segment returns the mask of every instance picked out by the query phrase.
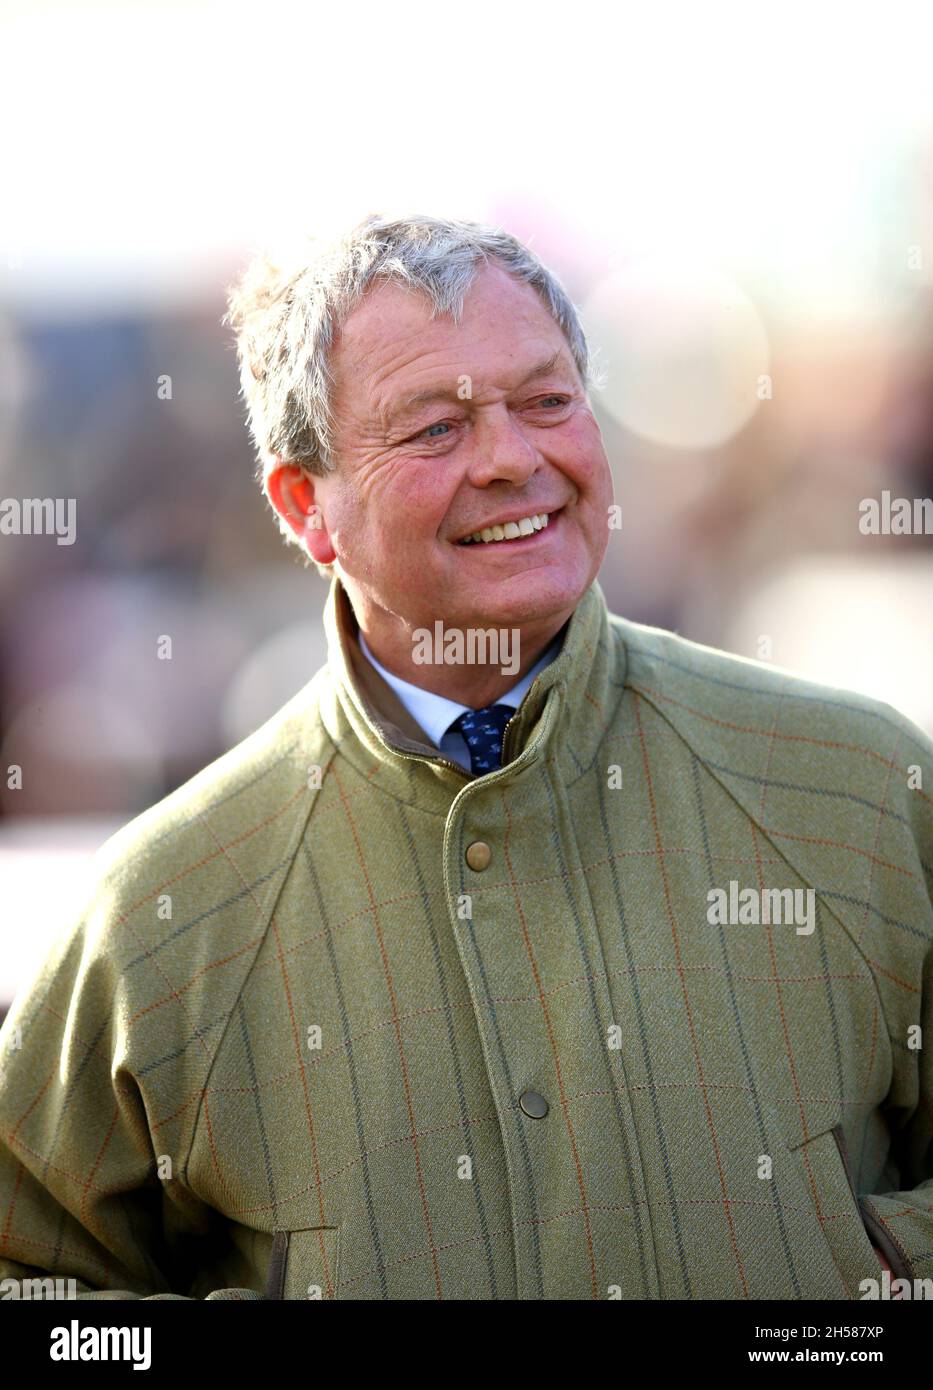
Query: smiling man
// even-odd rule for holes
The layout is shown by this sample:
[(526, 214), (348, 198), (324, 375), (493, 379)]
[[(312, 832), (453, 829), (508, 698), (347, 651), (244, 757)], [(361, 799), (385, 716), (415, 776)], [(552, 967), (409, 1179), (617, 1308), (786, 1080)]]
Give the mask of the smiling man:
[(921, 1295), (933, 1267), (933, 925), (933, 746), (892, 708), (710, 649), (610, 614), (596, 577), (610, 537), (611, 475), (590, 398), (594, 383), (578, 314), (557, 279), (512, 236), (474, 223), (372, 217), (289, 273), (259, 258), (231, 293), (230, 313), (263, 484), (284, 535), (329, 577), (327, 665), (262, 729), (115, 835), (99, 853), (94, 892), (4, 1026), (5, 1073), (0, 1091), (0, 1273), (16, 1280), (44, 1271), (76, 1278), (83, 1297), (431, 1299), (848, 1299)]
[(522, 668), (530, 667), (563, 627), (596, 577), (607, 546), (612, 477), (583, 378), (587, 365), (579, 344), (577, 356), (538, 290), (492, 261), (478, 267), (458, 321), (430, 315), (433, 305), (403, 282), (377, 285), (344, 325), (332, 355), (334, 444), (341, 466), (317, 478), (294, 464), (272, 467), (266, 480), (271, 501), (320, 566), (336, 565), (371, 652), (395, 675), (442, 696), (476, 707), (492, 704), (509, 686), (491, 665), (416, 665), (416, 632), (441, 620), (450, 632), (485, 627), (518, 631)]

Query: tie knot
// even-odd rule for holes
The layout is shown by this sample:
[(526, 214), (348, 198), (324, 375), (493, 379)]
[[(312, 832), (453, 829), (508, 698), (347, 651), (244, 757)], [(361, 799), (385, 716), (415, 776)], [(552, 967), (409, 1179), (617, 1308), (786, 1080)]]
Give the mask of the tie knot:
[(470, 754), (472, 771), (477, 777), (500, 766), (502, 742), (505, 728), (515, 711), (513, 707), (502, 704), (494, 704), (477, 710), (469, 710), (454, 720), (449, 727), (460, 731), (467, 745)]

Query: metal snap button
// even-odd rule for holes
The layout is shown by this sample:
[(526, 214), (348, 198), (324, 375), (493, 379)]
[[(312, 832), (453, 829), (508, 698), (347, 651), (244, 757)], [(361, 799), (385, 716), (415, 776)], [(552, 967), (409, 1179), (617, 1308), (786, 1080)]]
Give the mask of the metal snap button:
[(467, 848), (465, 856), (468, 866), (475, 871), (482, 871), (487, 868), (491, 860), (491, 849), (487, 842), (475, 841)]
[(549, 1111), (549, 1104), (542, 1095), (532, 1090), (527, 1090), (520, 1096), (519, 1103), (522, 1110), (530, 1118), (543, 1118)]

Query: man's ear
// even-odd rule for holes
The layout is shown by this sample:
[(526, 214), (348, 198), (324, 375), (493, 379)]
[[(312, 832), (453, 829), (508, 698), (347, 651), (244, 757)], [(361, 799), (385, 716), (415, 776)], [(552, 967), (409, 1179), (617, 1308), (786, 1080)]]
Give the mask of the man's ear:
[(264, 477), (264, 488), (271, 504), (279, 515), (293, 531), (315, 562), (325, 565), (332, 564), (336, 556), (327, 528), (322, 506), (315, 493), (317, 479), (297, 464), (285, 462), (277, 457), (267, 466)]

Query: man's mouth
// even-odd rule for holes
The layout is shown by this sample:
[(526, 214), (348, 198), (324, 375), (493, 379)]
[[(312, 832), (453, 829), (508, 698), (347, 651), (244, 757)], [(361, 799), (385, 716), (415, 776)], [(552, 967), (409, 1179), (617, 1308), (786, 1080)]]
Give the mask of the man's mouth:
[(496, 545), (510, 542), (525, 541), (547, 528), (552, 519), (556, 518), (562, 509), (554, 509), (550, 511), (529, 514), (503, 522), (495, 522), (460, 539), (457, 545)]

